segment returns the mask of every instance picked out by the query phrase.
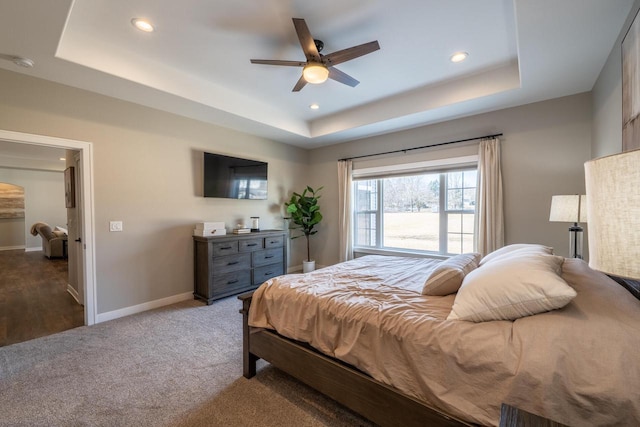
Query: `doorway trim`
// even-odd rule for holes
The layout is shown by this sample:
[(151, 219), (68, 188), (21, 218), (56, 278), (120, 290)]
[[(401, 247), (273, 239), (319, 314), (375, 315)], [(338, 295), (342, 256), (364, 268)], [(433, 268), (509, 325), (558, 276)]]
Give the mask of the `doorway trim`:
[(0, 129), (0, 140), (11, 142), (76, 150), (80, 151), (80, 159), (82, 167), (82, 202), (83, 206), (82, 221), (82, 227), (84, 270), (84, 301), (85, 325), (92, 325), (96, 323), (97, 294), (96, 289), (95, 258), (95, 224), (94, 219), (95, 215), (93, 193), (94, 186), (93, 179), (93, 146), (91, 142), (26, 133), (10, 131)]

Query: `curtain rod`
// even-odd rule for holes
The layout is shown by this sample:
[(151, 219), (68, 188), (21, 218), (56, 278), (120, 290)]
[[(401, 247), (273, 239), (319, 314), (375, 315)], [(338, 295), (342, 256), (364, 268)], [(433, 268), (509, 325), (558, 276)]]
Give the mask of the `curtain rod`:
[(497, 134), (489, 135), (452, 141), (423, 146), (404, 149), (401, 149), (379, 153), (356, 156), (339, 159), (339, 161), (343, 161), (356, 159), (376, 156), (390, 154), (401, 153), (405, 153), (408, 151), (416, 150), (435, 147), (452, 144), (465, 142), (487, 138), (492, 138), (504, 135), (502, 132)]

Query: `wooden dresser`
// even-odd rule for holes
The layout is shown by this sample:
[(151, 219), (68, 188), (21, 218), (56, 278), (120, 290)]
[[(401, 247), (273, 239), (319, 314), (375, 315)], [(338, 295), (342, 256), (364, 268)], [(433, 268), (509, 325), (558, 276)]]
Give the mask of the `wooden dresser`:
[(194, 236), (194, 298), (204, 300), (209, 306), (214, 300), (255, 289), (267, 279), (284, 274), (286, 270), (286, 243), (288, 235), (286, 231), (280, 230), (267, 230), (245, 234), (211, 237), (204, 237)]

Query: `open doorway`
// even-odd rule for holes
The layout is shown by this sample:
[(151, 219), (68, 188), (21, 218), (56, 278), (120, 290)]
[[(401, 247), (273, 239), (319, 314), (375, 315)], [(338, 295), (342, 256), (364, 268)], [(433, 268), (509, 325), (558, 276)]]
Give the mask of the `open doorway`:
[[(93, 193), (92, 144), (88, 142), (16, 132), (0, 130), (0, 141), (46, 147), (56, 147), (66, 150), (72, 156), (71, 165), (74, 173), (73, 182), (75, 193), (75, 209), (69, 209), (73, 215), (73, 236), (69, 226), (68, 255), (74, 257), (72, 263), (77, 287), (75, 296), (84, 306), (84, 325), (91, 325), (95, 323), (97, 302), (95, 286), (95, 264), (94, 223)], [(73, 294), (71, 288), (69, 292)]]

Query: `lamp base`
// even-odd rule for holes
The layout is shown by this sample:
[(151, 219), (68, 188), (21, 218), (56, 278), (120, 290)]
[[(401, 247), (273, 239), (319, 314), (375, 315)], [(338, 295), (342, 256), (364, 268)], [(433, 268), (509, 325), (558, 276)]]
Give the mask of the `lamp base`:
[(582, 251), (583, 245), (583, 228), (578, 225), (578, 223), (574, 223), (574, 225), (569, 228), (570, 236), (570, 258), (576, 258), (583, 259)]

